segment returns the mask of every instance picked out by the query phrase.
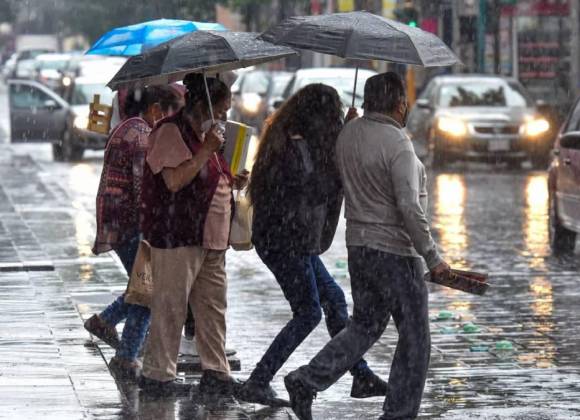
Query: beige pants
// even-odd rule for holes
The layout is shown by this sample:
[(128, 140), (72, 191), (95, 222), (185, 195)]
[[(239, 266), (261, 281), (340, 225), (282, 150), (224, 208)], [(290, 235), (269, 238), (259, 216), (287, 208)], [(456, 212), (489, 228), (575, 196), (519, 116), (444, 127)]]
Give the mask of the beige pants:
[(151, 259), (154, 282), (153, 300), (151, 307), (151, 321), (150, 334), (147, 342), (143, 366), (143, 375), (151, 379), (162, 381), (170, 381), (176, 377), (177, 358), (181, 339), (181, 332), (186, 318), (188, 301), (191, 306), (195, 321), (196, 343), (203, 370), (212, 370), (229, 374), (229, 364), (225, 353), (227, 292), (227, 282), (225, 268), (225, 251), (214, 251), (196, 247), (183, 247), (171, 249), (161, 249), (151, 247)]

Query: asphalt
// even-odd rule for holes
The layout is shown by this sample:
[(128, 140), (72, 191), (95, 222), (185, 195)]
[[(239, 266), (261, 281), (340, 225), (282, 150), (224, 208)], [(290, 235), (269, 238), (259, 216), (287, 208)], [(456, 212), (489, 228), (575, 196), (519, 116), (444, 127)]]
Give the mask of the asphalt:
[[(454, 267), (489, 271), (492, 288), (484, 298), (430, 285), (432, 361), (421, 413), (421, 419), (580, 419), (580, 325), (578, 277), (578, 254), (562, 257), (552, 256), (548, 247), (546, 173), (508, 170), (502, 168), (472, 165), (456, 167), (446, 173), (430, 173), (431, 216), (434, 233), (447, 259)], [(113, 353), (105, 344), (93, 342), (82, 326), (83, 319), (103, 308), (125, 288), (126, 279), (118, 262), (109, 255), (97, 257), (90, 253), (94, 232), (94, 198), (102, 164), (101, 153), (88, 153), (86, 161), (74, 164), (52, 162), (48, 145), (0, 145), (0, 269), (0, 355), (0, 419), (81, 419), (104, 418), (199, 419), (293, 418), (288, 409), (273, 410), (257, 405), (228, 402), (211, 403), (197, 397), (150, 400), (140, 395), (135, 386), (115, 382), (106, 365)], [(236, 376), (246, 378), (279, 329), (286, 323), (290, 312), (274, 279), (253, 252), (229, 252), (227, 267), (229, 279), (228, 346), (237, 350), (242, 370)], [(382, 401), (376, 398), (362, 401), (349, 399), (350, 379), (348, 375), (316, 399), (313, 409), (315, 419), (372, 419), (380, 416)], [(285, 365), (272, 385), (284, 396), (283, 374), (308, 361), (328, 338), (322, 323)], [(370, 366), (386, 379), (397, 334), (393, 325), (389, 325), (385, 334), (367, 356)], [(332, 248), (323, 259), (349, 296), (343, 221)], [(475, 324), (475, 333), (463, 328), (467, 322)], [(513, 350), (497, 350), (507, 340)]]

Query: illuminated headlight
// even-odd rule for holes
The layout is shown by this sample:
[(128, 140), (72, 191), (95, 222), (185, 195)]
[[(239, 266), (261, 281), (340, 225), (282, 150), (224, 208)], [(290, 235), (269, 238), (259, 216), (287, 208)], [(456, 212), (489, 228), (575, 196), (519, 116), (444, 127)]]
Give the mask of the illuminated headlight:
[(242, 106), (243, 110), (249, 114), (256, 114), (259, 112), (262, 102), (262, 98), (259, 94), (253, 93), (242, 94)]
[(62, 83), (64, 87), (66, 87), (70, 86), (72, 82), (72, 79), (70, 77), (66, 76), (64, 78), (63, 76)]
[(87, 129), (89, 121), (88, 116), (85, 116), (79, 115), (75, 117), (73, 122), (74, 126), (74, 127), (82, 129)]
[(463, 120), (455, 118), (449, 117), (439, 117), (437, 124), (438, 131), (439, 130), (454, 137), (459, 137), (463, 136), (467, 134), (467, 128), (466, 124)]
[(523, 129), (524, 135), (531, 137), (536, 137), (546, 132), (550, 129), (550, 124), (546, 119), (542, 118), (536, 118), (528, 121), (524, 124)]

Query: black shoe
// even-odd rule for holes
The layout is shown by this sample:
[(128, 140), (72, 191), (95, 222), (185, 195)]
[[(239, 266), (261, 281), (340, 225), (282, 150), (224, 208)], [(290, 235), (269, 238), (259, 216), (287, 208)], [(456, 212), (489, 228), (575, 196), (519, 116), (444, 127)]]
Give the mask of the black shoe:
[(297, 378), (295, 373), (293, 372), (284, 378), (284, 383), (290, 397), (290, 403), (294, 412), (300, 420), (312, 420), (311, 406), (316, 394), (314, 391), (308, 388)]
[(180, 396), (189, 396), (191, 389), (191, 385), (176, 380), (163, 382), (151, 379), (141, 375), (138, 381), (141, 391), (146, 394), (159, 397)]
[(387, 392), (387, 383), (375, 374), (372, 371), (364, 374), (354, 376), (351, 391), (351, 397), (360, 399), (365, 398), (381, 396), (385, 396)]
[(290, 402), (277, 397), (277, 394), (269, 384), (262, 384), (249, 378), (235, 395), (237, 399), (241, 401), (266, 405), (273, 407), (290, 407)]
[(242, 385), (239, 381), (228, 375), (218, 372), (210, 370), (205, 370), (201, 378), (199, 385), (199, 392), (205, 394), (218, 395), (225, 396), (234, 395), (238, 392)]
[(109, 368), (117, 380), (127, 380), (136, 381), (140, 377), (141, 371), (141, 364), (136, 360), (130, 360), (121, 358), (115, 355), (109, 362)]

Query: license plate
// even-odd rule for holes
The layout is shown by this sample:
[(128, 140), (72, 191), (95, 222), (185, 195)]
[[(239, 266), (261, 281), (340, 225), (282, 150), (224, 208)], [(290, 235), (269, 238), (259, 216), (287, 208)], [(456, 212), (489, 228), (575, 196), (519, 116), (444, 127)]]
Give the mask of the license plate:
[(490, 140), (488, 144), (488, 150), (491, 152), (509, 151), (510, 149), (510, 142), (509, 140), (501, 139), (497, 139), (493, 140)]

